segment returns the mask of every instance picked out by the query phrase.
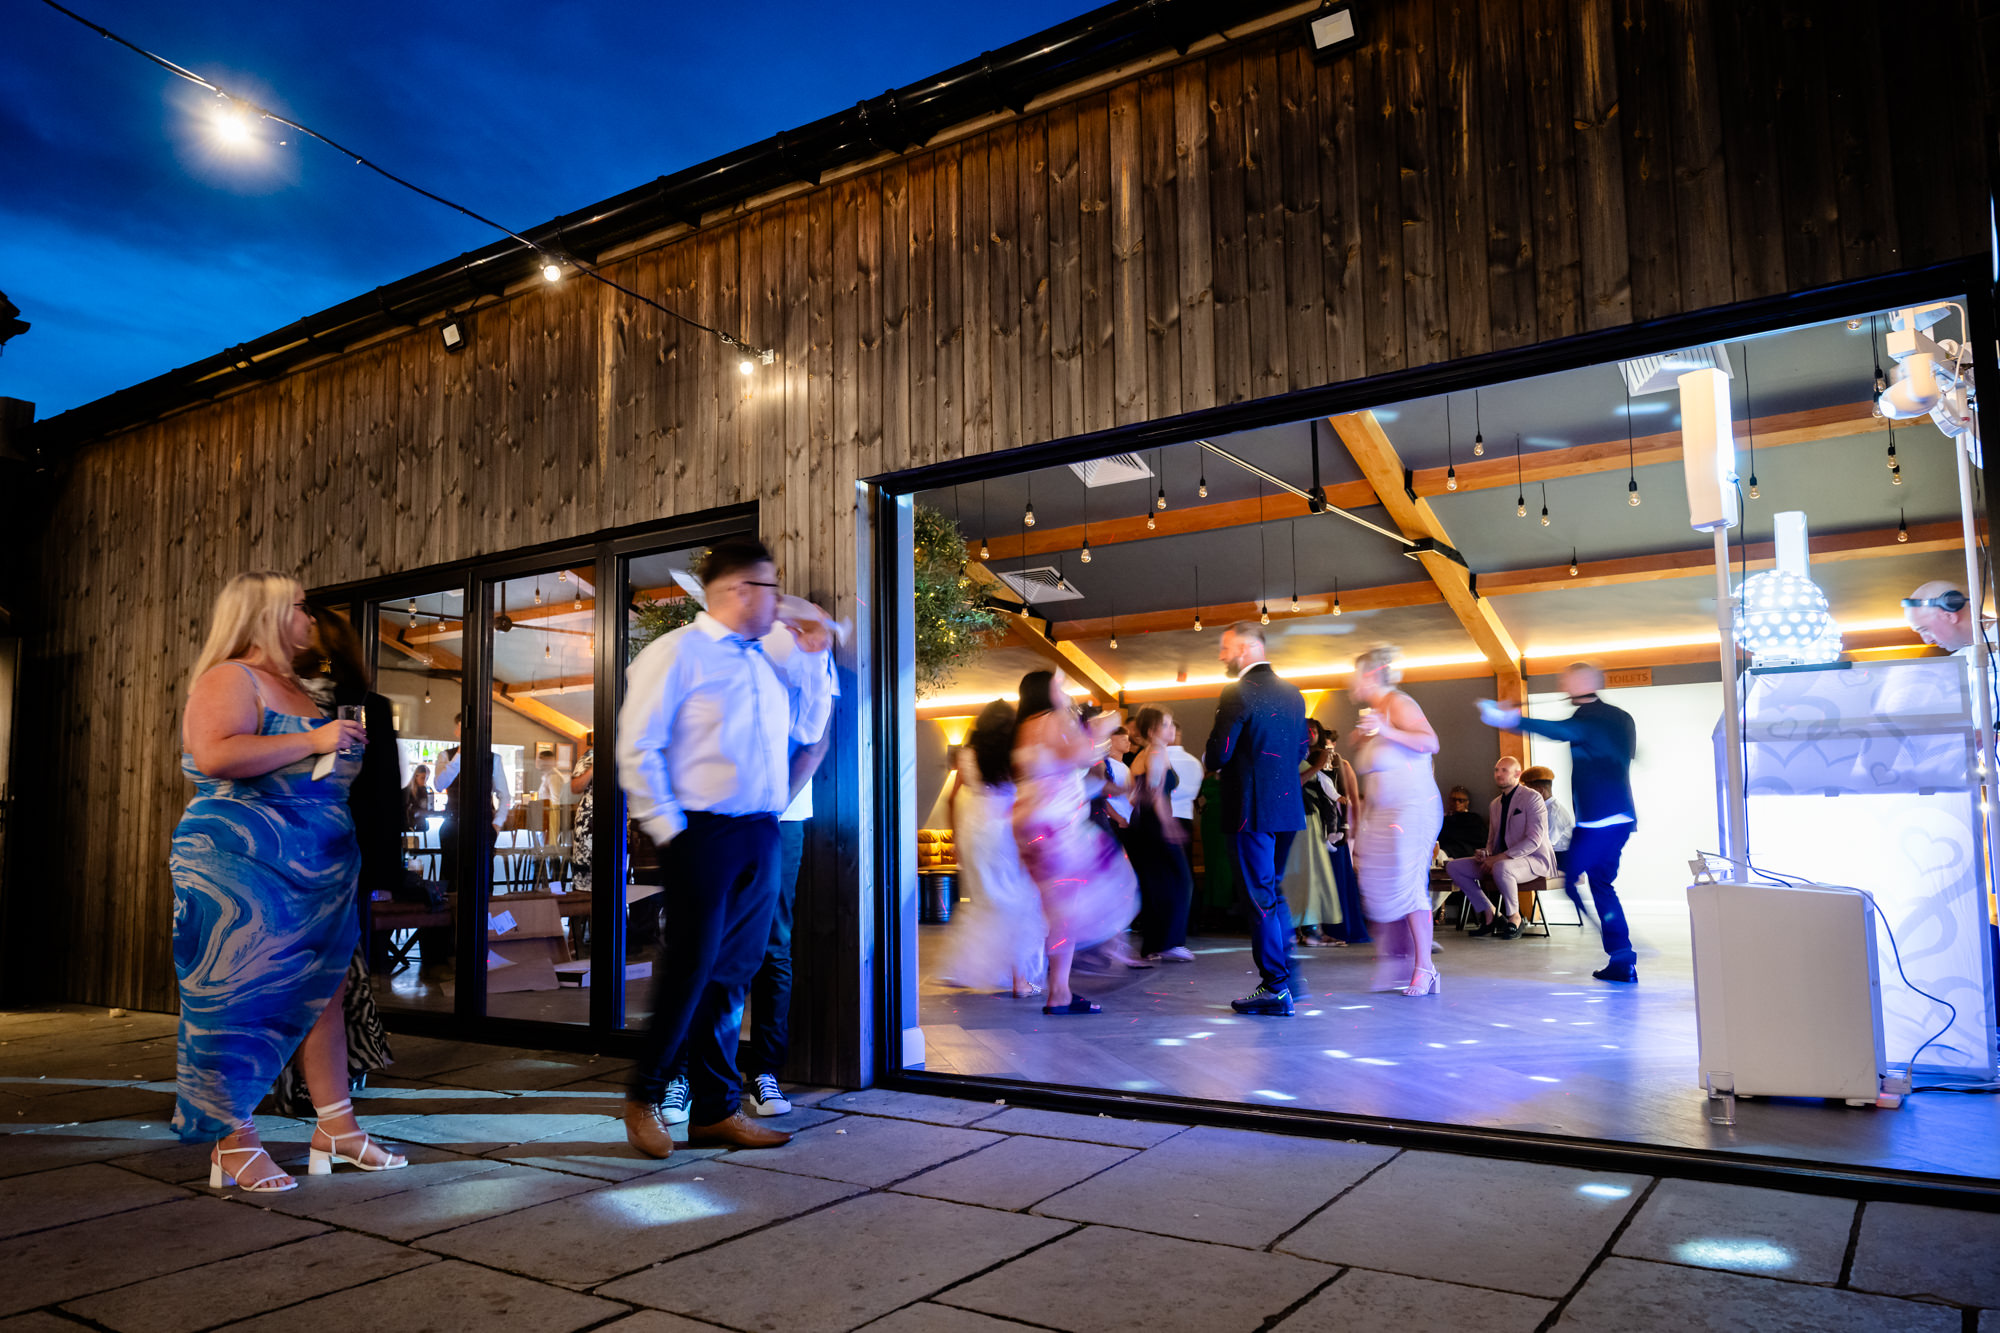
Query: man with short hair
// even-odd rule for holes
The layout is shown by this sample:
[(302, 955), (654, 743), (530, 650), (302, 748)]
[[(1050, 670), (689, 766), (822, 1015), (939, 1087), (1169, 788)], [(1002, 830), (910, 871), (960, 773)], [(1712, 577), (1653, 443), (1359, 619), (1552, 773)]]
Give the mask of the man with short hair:
[(1570, 876), (1587, 878), (1596, 905), (1609, 962), (1592, 976), (1607, 982), (1637, 983), (1636, 954), (1631, 945), (1629, 925), (1614, 888), (1623, 848), (1637, 824), (1629, 771), (1636, 752), (1636, 726), (1630, 714), (1598, 697), (1605, 683), (1602, 670), (1589, 662), (1575, 662), (1565, 669), (1559, 680), (1575, 709), (1567, 720), (1524, 719), (1519, 710), (1482, 699), (1478, 705), (1483, 721), (1500, 729), (1527, 733), (1569, 743), (1572, 754), (1572, 784), (1576, 821), (1569, 852)]
[(717, 541), (699, 569), (707, 606), (691, 623), (655, 639), (631, 663), (617, 738), (617, 759), (631, 817), (660, 848), (675, 926), (656, 965), (653, 1021), (634, 1068), (624, 1114), (628, 1141), (644, 1155), (664, 1159), (675, 1145), (662, 1104), (677, 1053), (686, 1045), (693, 1102), (689, 1141), (745, 1148), (778, 1147), (791, 1136), (755, 1125), (742, 1114), (735, 1061), (746, 989), (764, 959), (777, 892), (781, 839), (778, 816), (793, 799), (791, 747), (818, 743), (831, 715), (834, 688), (830, 628), (819, 610), (799, 603), (780, 625), (778, 586), (769, 550), (752, 537)]
[(1463, 785), (1455, 785), (1447, 792), (1446, 809), (1437, 838), (1439, 848), (1447, 858), (1471, 857), (1486, 845), (1490, 832), (1486, 818), (1471, 810), (1472, 794)]
[(1233, 681), (1222, 691), (1205, 755), (1207, 769), (1220, 773), (1220, 821), (1238, 879), (1251, 905), (1252, 953), (1261, 978), (1258, 988), (1231, 1003), (1237, 1013), (1288, 1017), (1295, 1011), (1289, 950), (1294, 930), (1283, 890), (1283, 874), (1294, 837), (1307, 827), (1298, 769), (1310, 746), (1301, 691), (1277, 675), (1267, 660), (1264, 630), (1256, 623), (1245, 621), (1223, 630), (1218, 656)]
[[(1520, 937), (1523, 925), (1519, 904), (1521, 884), (1547, 876), (1554, 868), (1545, 808), (1540, 795), (1521, 784), (1522, 766), (1515, 756), (1501, 756), (1493, 773), (1500, 793), (1492, 802), (1490, 821), (1491, 835), (1486, 845), (1471, 856), (1448, 860), (1446, 871), (1484, 923), (1471, 932), (1471, 936), (1510, 940)], [(1481, 889), (1482, 882), (1497, 887), (1505, 920)]]
[[(1977, 622), (1977, 611), (1964, 591), (1950, 581), (1934, 580), (1921, 585), (1901, 602), (1906, 622), (1924, 642), (1955, 655), (1967, 652), (1973, 645)], [(1992, 646), (1993, 631), (1990, 625), (1987, 629), (1989, 647)]]

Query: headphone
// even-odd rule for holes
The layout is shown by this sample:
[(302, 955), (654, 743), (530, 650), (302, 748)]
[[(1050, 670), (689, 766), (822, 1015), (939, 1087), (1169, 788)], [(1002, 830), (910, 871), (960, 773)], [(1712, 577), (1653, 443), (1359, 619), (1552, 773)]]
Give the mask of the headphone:
[(1934, 597), (1921, 599), (1913, 598), (1902, 598), (1901, 605), (1905, 608), (1937, 608), (1949, 614), (1955, 614), (1964, 609), (1970, 604), (1970, 599), (1964, 592), (1954, 589)]

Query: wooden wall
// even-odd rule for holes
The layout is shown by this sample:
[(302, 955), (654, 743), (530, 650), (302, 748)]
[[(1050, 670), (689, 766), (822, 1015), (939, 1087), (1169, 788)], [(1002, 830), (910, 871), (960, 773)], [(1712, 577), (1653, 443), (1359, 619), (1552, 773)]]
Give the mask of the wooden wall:
[[(866, 475), (1983, 252), (1987, 191), (1975, 117), (1950, 115), (1951, 89), (1983, 89), (1976, 47), (1941, 21), (1922, 58), (1928, 100), (1889, 85), (1890, 6), (1697, 0), (1387, 0), (1360, 8), (1367, 44), (1322, 67), (1305, 57), (1296, 26), (1225, 44), (728, 218), (613, 266), (613, 275), (664, 302), (778, 348), (778, 362), (746, 380), (725, 348), (585, 281), (537, 288), (472, 316), (470, 349), (447, 356), (433, 330), (420, 331), (83, 448), (64, 477), (43, 548), (51, 614), (31, 664), (41, 729), (23, 773), (42, 782), (45, 866), (34, 883), (52, 997), (160, 1009), (174, 1006), (165, 851), (187, 790), (177, 774), (176, 713), (209, 602), (224, 575), (247, 566), (299, 569), (311, 584), (343, 582), (754, 498), (788, 581), (849, 617), (856, 612), (855, 480)], [(816, 886), (800, 910), (810, 1072), (822, 1078), (861, 1076), (846, 1058), (866, 911), (854, 837), (819, 823)], [(827, 781), (866, 800), (850, 743)]]

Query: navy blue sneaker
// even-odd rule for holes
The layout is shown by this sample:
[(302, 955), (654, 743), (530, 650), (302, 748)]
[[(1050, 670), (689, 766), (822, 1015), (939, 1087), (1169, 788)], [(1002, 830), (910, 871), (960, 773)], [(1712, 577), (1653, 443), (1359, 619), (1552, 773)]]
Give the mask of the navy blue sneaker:
[(1294, 1002), (1288, 990), (1273, 990), (1260, 985), (1248, 995), (1231, 1001), (1232, 1010), (1240, 1014), (1274, 1016), (1292, 1016), (1294, 1012)]

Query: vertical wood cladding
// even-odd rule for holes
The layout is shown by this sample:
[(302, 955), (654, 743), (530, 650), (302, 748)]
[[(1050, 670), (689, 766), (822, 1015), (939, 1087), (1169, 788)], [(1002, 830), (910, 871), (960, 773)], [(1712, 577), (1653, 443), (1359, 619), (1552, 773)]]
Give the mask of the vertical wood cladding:
[[(209, 604), (223, 576), (245, 567), (296, 569), (312, 584), (333, 584), (754, 498), (789, 583), (847, 616), (855, 616), (855, 480), (870, 474), (1976, 253), (1987, 241), (1977, 117), (1938, 112), (1979, 83), (1977, 44), (1941, 22), (1924, 58), (1929, 104), (1888, 83), (1887, 7), (1761, 0), (1400, 0), (1360, 8), (1365, 42), (1325, 65), (1307, 59), (1293, 26), (1188, 58), (738, 215), (609, 267), (616, 280), (780, 353), (748, 379), (715, 341), (583, 280), (531, 290), (470, 316), (468, 349), (448, 356), (433, 329), (412, 333), (85, 447), (64, 479), (46, 550), (53, 618), (34, 672), (63, 714), (28, 767), (43, 774), (50, 996), (103, 1004), (172, 1008), (167, 841), (184, 799), (176, 716)], [(801, 1075), (848, 1081), (868, 916), (853, 830), (819, 820), (801, 911)], [(839, 746), (829, 777), (840, 809), (866, 799), (852, 744)]]

